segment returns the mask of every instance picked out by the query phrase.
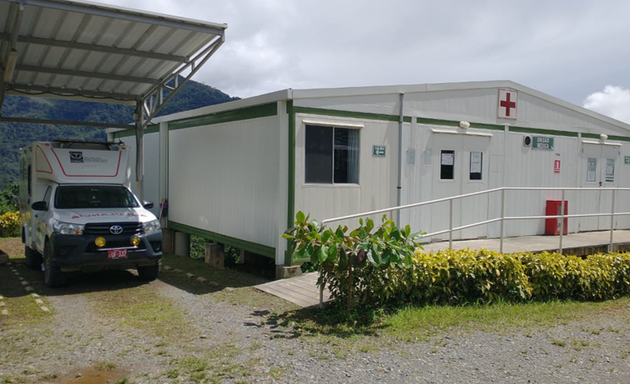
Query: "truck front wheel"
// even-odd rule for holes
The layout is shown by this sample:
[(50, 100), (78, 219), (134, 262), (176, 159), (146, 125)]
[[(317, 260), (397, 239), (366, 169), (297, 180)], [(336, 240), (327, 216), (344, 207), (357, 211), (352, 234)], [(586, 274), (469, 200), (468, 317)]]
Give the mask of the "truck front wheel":
[(27, 266), (34, 270), (41, 270), (41, 265), (43, 261), (42, 255), (34, 250), (28, 246), (25, 246), (25, 261)]
[(66, 281), (66, 276), (63, 274), (58, 266), (54, 265), (53, 258), (53, 251), (51, 243), (48, 241), (46, 241), (44, 251), (44, 282), (46, 286), (51, 287), (59, 287), (65, 285)]
[(155, 265), (145, 266), (138, 266), (137, 269), (139, 277), (143, 280), (148, 281), (154, 281), (157, 277), (159, 273), (159, 270), (160, 264), (158, 261)]

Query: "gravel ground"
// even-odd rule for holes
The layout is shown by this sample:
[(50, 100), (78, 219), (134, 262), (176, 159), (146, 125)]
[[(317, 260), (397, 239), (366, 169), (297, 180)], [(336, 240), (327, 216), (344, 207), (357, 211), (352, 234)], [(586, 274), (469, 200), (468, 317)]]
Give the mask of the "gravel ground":
[[(0, 329), (0, 340), (11, 340), (0, 347), (0, 383), (52, 383), (57, 384), (120, 383), (402, 383), (630, 383), (630, 308), (611, 313), (547, 328), (514, 330), (507, 333), (468, 332), (453, 330), (436, 335), (431, 340), (404, 343), (377, 336), (355, 336), (347, 339), (323, 335), (308, 335), (290, 326), (277, 325), (271, 309), (221, 301), (209, 294), (198, 294), (158, 280), (147, 286), (182, 309), (193, 333), (176, 342), (161, 343), (159, 337), (150, 336), (138, 329), (119, 327), (115, 319), (101, 317), (89, 304), (84, 292), (45, 297), (54, 311), (54, 321), (35, 329)], [(14, 264), (14, 268), (18, 275), (27, 275), (26, 267)]]

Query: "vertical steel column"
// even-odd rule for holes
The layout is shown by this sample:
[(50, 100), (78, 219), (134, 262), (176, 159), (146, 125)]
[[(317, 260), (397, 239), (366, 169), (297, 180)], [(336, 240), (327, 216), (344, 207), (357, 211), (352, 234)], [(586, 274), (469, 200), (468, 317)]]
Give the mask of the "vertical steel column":
[(449, 201), (449, 248), (452, 249), (453, 226), (453, 201), (452, 197)]
[(504, 231), (504, 227), (505, 209), (505, 189), (501, 189), (501, 211), (500, 232), (500, 253), (503, 253)]
[[(400, 109), (399, 113), (398, 132), (398, 164), (397, 187), (397, 206), (402, 206), (402, 186), (403, 168), (402, 170), (403, 162), (403, 133), (404, 111), (404, 93), (400, 93), (399, 96)], [(401, 224), (400, 219), (401, 213), (399, 208), (396, 212), (396, 217), (395, 221), (398, 228), (400, 228)]]
[(612, 197), (611, 216), (611, 220), (610, 224), (611, 228), (610, 229), (610, 241), (608, 249), (608, 252), (613, 252), (613, 233), (614, 227), (615, 207), (615, 200), (616, 190), (612, 190)]
[(564, 214), (567, 212), (564, 212), (564, 188), (562, 191), (562, 200), (560, 203), (560, 245), (558, 248), (558, 253), (562, 254), (562, 237), (564, 233)]
[(144, 129), (144, 101), (137, 101), (136, 106), (135, 118), (136, 120), (136, 191), (137, 195), (141, 201), (144, 201), (143, 185), (144, 167), (143, 161), (144, 155), (144, 143), (143, 139)]

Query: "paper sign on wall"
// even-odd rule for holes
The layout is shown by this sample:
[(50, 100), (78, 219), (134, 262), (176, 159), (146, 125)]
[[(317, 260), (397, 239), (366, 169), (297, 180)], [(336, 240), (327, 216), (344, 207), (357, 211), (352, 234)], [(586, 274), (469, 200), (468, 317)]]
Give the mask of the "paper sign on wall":
[(561, 165), (561, 160), (554, 160), (554, 172), (555, 174), (559, 174), (560, 173)]
[(447, 165), (452, 166), (454, 163), (454, 153), (442, 153), (441, 161), (441, 165)]

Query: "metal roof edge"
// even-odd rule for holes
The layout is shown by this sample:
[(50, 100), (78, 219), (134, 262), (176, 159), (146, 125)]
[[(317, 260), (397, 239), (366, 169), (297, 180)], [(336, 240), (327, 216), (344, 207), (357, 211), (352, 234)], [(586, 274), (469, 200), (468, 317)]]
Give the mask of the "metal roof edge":
[(582, 114), (618, 127), (630, 131), (630, 124), (628, 124), (580, 106), (520, 84), (509, 80), (490, 80), (488, 81), (452, 82), (445, 83), (402, 85), (368, 86), (336, 88), (306, 89), (301, 89), (293, 90), (293, 98), (297, 99), (354, 96), (365, 96), (383, 94), (391, 94), (466, 90), (500, 88), (510, 88), (530, 95), (545, 101), (549, 103), (558, 105), (574, 112)]
[(630, 131), (630, 124), (623, 122), (575, 104), (569, 102), (548, 94), (536, 90), (517, 83), (511, 82), (513, 88), (545, 101), (565, 108), (577, 113), (583, 114), (598, 120), (601, 120), (607, 123), (629, 131)]
[[(78, 11), (90, 14), (101, 15), (121, 19), (125, 19), (138, 22), (156, 23), (156, 21), (164, 25), (169, 25), (172, 23), (176, 23), (175, 27), (181, 29), (192, 29), (196, 30), (203, 29), (203, 32), (210, 32), (220, 34), (227, 28), (227, 24), (223, 23), (214, 23), (181, 17), (163, 14), (138, 10), (124, 7), (116, 7), (100, 3), (74, 0), (70, 1), (66, 0), (2, 0), (5, 1), (29, 6), (38, 6), (68, 11)], [(190, 28), (182, 27), (182, 23)]]
[(499, 80), (495, 81), (482, 81), (460, 82), (413, 84), (386, 85), (366, 86), (351, 87), (331, 88), (309, 89), (302, 89), (294, 90), (294, 99), (307, 98), (340, 97), (347, 96), (363, 96), (383, 94), (418, 93), (455, 90), (479, 89), (483, 89), (499, 87), (510, 87), (517, 84), (507, 80)]
[(180, 112), (155, 118), (152, 123), (166, 122), (190, 118), (200, 116), (212, 114), (225, 111), (239, 109), (286, 100), (292, 99), (292, 89), (286, 89), (261, 95), (219, 104), (216, 104), (192, 110)]

